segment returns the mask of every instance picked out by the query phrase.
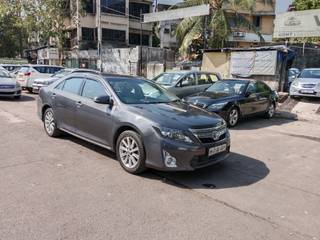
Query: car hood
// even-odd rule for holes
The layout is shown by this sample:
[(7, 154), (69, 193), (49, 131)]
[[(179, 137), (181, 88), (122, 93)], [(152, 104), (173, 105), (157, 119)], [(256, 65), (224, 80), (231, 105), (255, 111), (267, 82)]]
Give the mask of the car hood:
[(0, 77), (0, 84), (10, 84), (15, 85), (16, 84), (16, 80), (13, 78)]
[(204, 107), (206, 107), (212, 104), (222, 102), (227, 102), (237, 100), (241, 97), (238, 95), (230, 95), (222, 93), (206, 92), (202, 92), (185, 98), (185, 101), (192, 104), (197, 105)]
[(296, 81), (303, 84), (316, 84), (320, 83), (320, 79), (318, 78), (298, 78), (294, 81)]
[(149, 104), (138, 104), (130, 106), (131, 110), (137, 114), (146, 118), (152, 121), (157, 125), (167, 127), (180, 129), (199, 128), (211, 127), (216, 125), (217, 123), (221, 122), (221, 118), (217, 115), (213, 113), (210, 113), (197, 107), (192, 106), (182, 102), (173, 102), (171, 103)]

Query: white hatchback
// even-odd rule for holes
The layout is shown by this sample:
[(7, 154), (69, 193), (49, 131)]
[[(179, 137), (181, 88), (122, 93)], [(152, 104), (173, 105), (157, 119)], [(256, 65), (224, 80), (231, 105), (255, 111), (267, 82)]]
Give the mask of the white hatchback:
[(60, 66), (48, 65), (23, 65), (17, 74), (16, 79), (20, 84), (23, 89), (27, 89), (30, 93), (32, 90), (33, 81), (38, 78), (48, 78), (58, 71), (59, 71), (64, 68)]

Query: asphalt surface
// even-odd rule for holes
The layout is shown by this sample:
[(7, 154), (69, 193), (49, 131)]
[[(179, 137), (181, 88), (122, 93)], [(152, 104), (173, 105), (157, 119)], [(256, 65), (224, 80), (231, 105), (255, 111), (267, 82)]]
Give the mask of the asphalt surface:
[(246, 121), (231, 131), (232, 143), (232, 157), (221, 165), (193, 172), (175, 173), (165, 173), (157, 171), (149, 171), (140, 176), (131, 175), (122, 170), (113, 153), (67, 135), (58, 139), (49, 138), (44, 132), (41, 121), (36, 117), (36, 95), (26, 95), (19, 101), (0, 99), (0, 240), (31, 239), (102, 239), (271, 239), (320, 239), (320, 128), (319, 124), (281, 119), (268, 120), (257, 118)]

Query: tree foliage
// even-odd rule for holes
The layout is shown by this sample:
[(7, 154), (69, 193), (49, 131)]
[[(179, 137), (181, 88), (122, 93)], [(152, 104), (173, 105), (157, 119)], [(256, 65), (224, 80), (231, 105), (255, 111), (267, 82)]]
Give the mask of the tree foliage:
[(301, 10), (320, 9), (320, 0), (294, 0), (294, 5), (296, 9), (296, 10), (300, 11)]
[[(181, 55), (187, 55), (189, 51), (188, 50), (194, 41), (203, 38), (205, 33), (208, 41), (208, 47), (219, 48), (224, 47), (233, 27), (240, 28), (245, 28), (257, 33), (263, 43), (264, 40), (258, 29), (241, 13), (244, 10), (251, 12), (254, 10), (257, 1), (251, 0), (187, 0), (179, 4), (175, 7), (188, 7), (203, 4), (210, 4), (210, 16), (202, 16), (186, 18), (181, 21), (176, 30), (176, 35), (177, 39), (181, 45), (179, 51)], [(264, 0), (264, 4), (272, 4), (272, 0)], [(206, 29), (207, 33), (203, 30)]]

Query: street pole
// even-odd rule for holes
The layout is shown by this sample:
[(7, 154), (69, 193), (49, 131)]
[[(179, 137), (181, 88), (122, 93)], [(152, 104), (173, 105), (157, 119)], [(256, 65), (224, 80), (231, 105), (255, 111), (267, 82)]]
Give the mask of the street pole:
[(98, 53), (100, 64), (99, 68), (100, 72), (103, 72), (102, 59), (102, 36), (101, 19), (101, 1), (99, 1), (101, 0), (97, 1), (97, 7), (98, 23)]
[(142, 9), (140, 9), (140, 75), (142, 76), (143, 67), (142, 64), (142, 35), (143, 37), (142, 30), (142, 25), (143, 21), (142, 14)]

